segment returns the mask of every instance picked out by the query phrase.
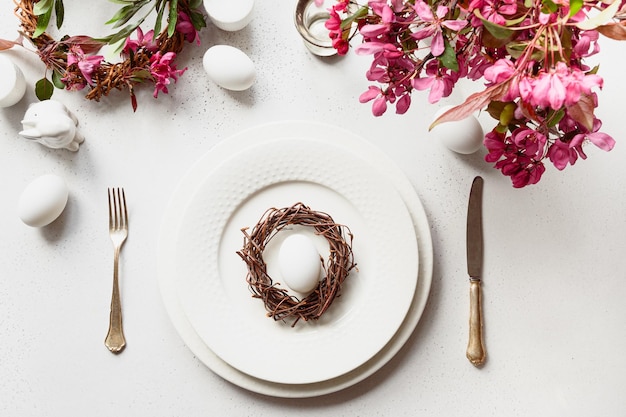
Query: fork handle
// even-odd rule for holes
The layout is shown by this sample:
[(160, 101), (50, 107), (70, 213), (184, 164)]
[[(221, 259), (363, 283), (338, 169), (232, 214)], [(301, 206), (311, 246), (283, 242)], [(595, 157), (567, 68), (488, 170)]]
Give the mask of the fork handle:
[(121, 352), (125, 348), (126, 344), (122, 323), (122, 318), (121, 301), (119, 287), (119, 249), (116, 247), (114, 256), (113, 286), (110, 310), (110, 316), (108, 333), (105, 339), (105, 345), (111, 352), (116, 354)]

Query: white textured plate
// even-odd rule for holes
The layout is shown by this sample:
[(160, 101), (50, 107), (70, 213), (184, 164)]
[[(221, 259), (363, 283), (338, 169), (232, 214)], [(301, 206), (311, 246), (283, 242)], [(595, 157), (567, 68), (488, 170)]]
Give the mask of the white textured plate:
[[(159, 280), (165, 305), (175, 327), (188, 346), (200, 360), (216, 373), (231, 382), (246, 389), (263, 394), (282, 397), (312, 397), (337, 391), (353, 385), (371, 375), (389, 361), (405, 343), (415, 328), (426, 304), (432, 279), (432, 246), (428, 222), (421, 204), (414, 190), (400, 169), (380, 151), (362, 139), (342, 129), (327, 125), (307, 122), (284, 122), (261, 126), (245, 131), (221, 143), (200, 159), (182, 180), (172, 198), (163, 220), (159, 243)], [(410, 213), (419, 248), (419, 278), (412, 303), (402, 324), (390, 341), (367, 362), (355, 369), (338, 377), (314, 383), (300, 384), (283, 384), (255, 378), (231, 366), (214, 353), (203, 341), (189, 322), (177, 294), (180, 276), (168, 254), (175, 250), (176, 246), (172, 239), (178, 234), (180, 227), (180, 214), (188, 205), (191, 198), (203, 181), (219, 163), (240, 149), (280, 138), (294, 136), (316, 140), (321, 147), (329, 143), (344, 147), (370, 164), (370, 169), (376, 171), (391, 181), (403, 199)]]
[[(295, 136), (276, 139), (245, 148), (219, 164), (202, 182), (183, 213), (176, 246), (175, 261), (179, 277), (179, 296), (188, 319), (208, 347), (230, 365), (252, 376), (269, 381), (288, 384), (313, 383), (337, 377), (362, 365), (386, 345), (401, 325), (412, 301), (417, 279), (418, 261), (416, 239), (407, 207), (389, 180), (345, 148), (329, 143), (322, 146), (315, 140)], [(243, 247), (242, 227), (253, 227), (268, 208), (289, 206), (301, 201), (315, 210), (329, 213), (337, 223), (347, 225), (354, 236), (353, 249), (358, 270), (350, 273), (343, 286), (340, 297), (335, 298), (328, 311), (318, 321), (300, 322), (293, 328), (290, 322), (275, 321), (267, 317), (262, 301), (252, 298), (245, 279), (246, 265), (235, 252)], [(272, 255), (266, 249), (264, 257), (275, 283), (282, 281)], [(322, 256), (328, 257), (328, 249), (324, 250), (325, 239), (318, 237)]]

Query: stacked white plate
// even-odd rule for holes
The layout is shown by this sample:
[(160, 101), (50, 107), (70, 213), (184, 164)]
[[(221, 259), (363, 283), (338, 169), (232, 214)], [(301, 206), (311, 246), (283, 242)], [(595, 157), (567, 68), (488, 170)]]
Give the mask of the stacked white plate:
[[(159, 280), (166, 308), (177, 331), (195, 355), (214, 372), (230, 382), (255, 392), (279, 397), (311, 397), (337, 391), (357, 383), (377, 371), (393, 357), (411, 335), (425, 307), (432, 278), (432, 245), (428, 223), (422, 206), (411, 184), (399, 168), (379, 150), (358, 136), (337, 127), (309, 122), (280, 122), (246, 130), (222, 142), (200, 158), (179, 184), (164, 215), (159, 242)], [(295, 326), (268, 318), (262, 301), (252, 298), (246, 282), (246, 266), (236, 253), (243, 247), (243, 228), (253, 228), (267, 209), (287, 207), (299, 202), (331, 215), (336, 223), (347, 225), (354, 236), (353, 249), (358, 268), (348, 275), (341, 293), (321, 319), (313, 322), (300, 322)], [(275, 251), (269, 244), (264, 254), (270, 275), (277, 281), (281, 280), (279, 269), (274, 266)], [(324, 256), (324, 241), (318, 243)]]

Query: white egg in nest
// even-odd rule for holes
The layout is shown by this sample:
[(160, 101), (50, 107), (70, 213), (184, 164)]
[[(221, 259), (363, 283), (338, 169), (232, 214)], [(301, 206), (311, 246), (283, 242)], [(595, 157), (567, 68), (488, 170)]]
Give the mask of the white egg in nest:
[[(453, 151), (462, 154), (472, 154), (479, 150), (483, 144), (484, 134), (482, 127), (475, 116), (471, 115), (463, 119), (455, 121), (449, 121), (438, 124), (432, 129), (432, 133), (448, 148)], [(455, 106), (446, 106), (437, 111), (434, 117), (433, 122), (444, 113)]]
[(242, 51), (237, 48), (227, 45), (214, 45), (205, 52), (203, 59), (203, 65), (204, 69), (211, 80), (220, 86), (226, 89), (236, 91), (242, 91), (251, 87), (256, 79), (256, 72), (254, 64), (250, 58)]
[(284, 284), (292, 290), (302, 294), (307, 294), (317, 287), (319, 283), (321, 266), (321, 260), (320, 255), (311, 239), (306, 234), (290, 234), (283, 242), (280, 247), (278, 258), (279, 268)]
[(69, 192), (66, 182), (59, 176), (51, 174), (47, 174), (37, 178), (28, 184), (23, 191), (19, 199), (17, 210), (18, 215), (23, 222), (29, 226), (34, 227), (42, 227), (48, 225), (58, 218), (65, 208), (68, 200)]

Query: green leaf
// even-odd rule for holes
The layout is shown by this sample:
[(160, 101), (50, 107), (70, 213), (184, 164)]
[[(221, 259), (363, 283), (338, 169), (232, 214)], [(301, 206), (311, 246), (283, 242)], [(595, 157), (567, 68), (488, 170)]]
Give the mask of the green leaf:
[(60, 89), (64, 89), (66, 86), (61, 79), (62, 79), (62, 74), (58, 71), (54, 70), (52, 74), (52, 82), (55, 87)]
[(353, 14), (349, 16), (341, 22), (340, 27), (343, 31), (350, 28), (354, 22), (368, 15), (369, 11), (369, 8), (365, 6), (362, 6)]
[(514, 31), (504, 26), (499, 25), (488, 20), (483, 17), (477, 9), (475, 9), (474, 12), (477, 17), (482, 21), (483, 25), (488, 32), (498, 39), (508, 39), (514, 37)]
[(93, 39), (95, 40), (107, 44), (113, 44), (127, 38), (136, 28), (136, 25), (130, 25), (126, 26), (116, 33), (102, 38)]
[(509, 103), (507, 102), (503, 102), (495, 100), (493, 100), (487, 105), (487, 109), (486, 109), (489, 115), (493, 118), (497, 120), (501, 120), (501, 115), (504, 110), (505, 106)]
[(44, 77), (44, 78), (38, 81), (35, 86), (35, 92), (38, 99), (42, 101), (50, 99), (53, 93), (54, 89), (54, 85), (48, 79)]
[(570, 0), (569, 5), (570, 5), (570, 9), (569, 16), (573, 16), (580, 11), (583, 5), (584, 1), (585, 0)]
[(60, 29), (63, 23), (64, 19), (64, 7), (63, 0), (57, 0), (55, 1), (55, 5), (56, 25), (58, 29)]
[(558, 6), (551, 0), (542, 0), (542, 7), (541, 11), (546, 14), (549, 14), (557, 12), (558, 8)]
[(204, 0), (191, 0), (189, 4), (189, 5), (191, 9), (196, 9), (200, 7), (202, 5), (203, 1)]
[(161, 29), (164, 10), (165, 9), (164, 4), (162, 5), (160, 0), (158, 0), (156, 5), (157, 9), (157, 15), (155, 23), (154, 30), (155, 38), (159, 34), (161, 33)]
[(54, 4), (54, 0), (39, 0), (38, 2), (34, 4), (33, 11), (33, 13), (37, 16), (43, 15), (47, 13), (52, 10)]
[(203, 14), (198, 12), (193, 11), (189, 12), (191, 13), (190, 18), (195, 29), (198, 31), (205, 27), (206, 27), (206, 21)]
[(169, 10), (168, 23), (168, 27), (167, 31), (168, 37), (172, 37), (175, 31), (178, 15), (178, 0), (172, 0), (170, 1)]
[(514, 103), (510, 102), (505, 104), (499, 117), (499, 122), (501, 125), (508, 126), (514, 119), (514, 117), (515, 111), (517, 107)]
[(38, 16), (36, 29), (33, 34), (33, 38), (36, 38), (45, 32), (48, 26), (52, 13), (52, 8), (50, 8), (45, 14)]
[(565, 110), (562, 108), (552, 114), (548, 121), (548, 127), (551, 128), (557, 125), (565, 115)]
[(447, 68), (453, 71), (458, 72), (459, 70), (459, 66), (454, 48), (450, 45), (448, 41), (445, 42), (445, 47), (444, 51), (441, 56), (438, 57), (439, 61)]
[(124, 20), (124, 22), (120, 24), (118, 23), (115, 27), (120, 26), (125, 23), (136, 13), (137, 9), (135, 4), (130, 4), (119, 9), (105, 24), (111, 24), (121, 21), (119, 20)]

